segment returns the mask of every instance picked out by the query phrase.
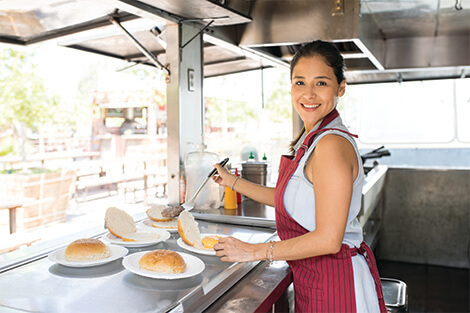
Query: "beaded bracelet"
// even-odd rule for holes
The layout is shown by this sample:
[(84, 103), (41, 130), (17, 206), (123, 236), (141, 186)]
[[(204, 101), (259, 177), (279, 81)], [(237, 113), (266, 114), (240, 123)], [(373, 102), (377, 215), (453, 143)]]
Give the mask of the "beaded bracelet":
[(233, 189), (236, 183), (240, 177), (237, 176), (233, 183), (231, 187), (231, 190), (234, 191), (234, 189)]
[(275, 243), (274, 241), (270, 241), (267, 246), (266, 253), (266, 259), (268, 262), (267, 267), (271, 266), (273, 263), (273, 257), (274, 243)]

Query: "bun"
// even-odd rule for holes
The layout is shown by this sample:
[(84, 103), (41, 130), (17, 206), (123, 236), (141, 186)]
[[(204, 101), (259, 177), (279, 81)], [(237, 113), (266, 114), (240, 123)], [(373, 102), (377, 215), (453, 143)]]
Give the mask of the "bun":
[(122, 241), (133, 242), (137, 242), (152, 241), (156, 240), (160, 238), (160, 235), (155, 233), (154, 231), (137, 231), (137, 232), (130, 234), (124, 234), (122, 238), (121, 237)]
[(126, 212), (115, 207), (109, 207), (106, 212), (105, 217), (105, 222), (108, 229), (110, 233), (117, 237), (122, 238), (123, 236), (135, 233), (137, 230), (133, 218)]
[(177, 229), (177, 220), (175, 219), (170, 220), (172, 221), (162, 222), (154, 222), (152, 223), (152, 227), (166, 229)]
[(181, 255), (176, 252), (162, 249), (163, 250), (156, 250), (148, 252), (143, 255), (139, 261), (139, 268), (160, 273), (176, 274), (185, 272), (186, 268), (186, 264), (184, 260)]
[(207, 236), (203, 238), (202, 239), (202, 243), (204, 247), (205, 248), (209, 249), (213, 249), (214, 245), (218, 243), (221, 236), (213, 235), (209, 236)]
[(178, 232), (185, 243), (194, 247), (202, 249), (203, 246), (198, 225), (194, 218), (192, 214), (187, 211), (184, 211), (179, 215), (177, 224)]
[(165, 222), (170, 221), (174, 219), (173, 217), (166, 217), (162, 215), (162, 211), (167, 207), (163, 205), (152, 205), (146, 212), (149, 218), (154, 221), (159, 222)]
[(82, 262), (96, 260), (104, 259), (110, 257), (110, 252), (109, 247), (99, 240), (95, 239), (78, 239), (69, 244), (65, 250), (65, 260), (72, 262)]

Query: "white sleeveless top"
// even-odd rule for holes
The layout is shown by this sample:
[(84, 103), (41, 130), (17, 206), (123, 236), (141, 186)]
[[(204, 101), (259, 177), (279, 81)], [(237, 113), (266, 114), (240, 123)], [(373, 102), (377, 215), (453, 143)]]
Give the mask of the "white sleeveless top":
[[(358, 174), (353, 183), (353, 189), (345, 233), (344, 237), (342, 242), (351, 247), (359, 247), (363, 240), (363, 231), (357, 217), (361, 207), (362, 189), (364, 182), (364, 173), (362, 161), (357, 147), (354, 138), (350, 135), (337, 130), (327, 130), (316, 135), (315, 139), (300, 161), (299, 165), (287, 184), (284, 196), (284, 205), (287, 212), (296, 222), (309, 231), (316, 230), (315, 213), (315, 197), (313, 185), (306, 176), (305, 169), (305, 165), (320, 139), (329, 134), (333, 134), (341, 136), (347, 139), (353, 147), (356, 153), (359, 167)], [(358, 254), (352, 258), (355, 286), (357, 312), (380, 312), (375, 284), (366, 261), (362, 255)], [(337, 117), (324, 128), (335, 128), (348, 131), (342, 122), (341, 118)], [(294, 149), (297, 150), (307, 135), (305, 132)], [(320, 123), (312, 130), (316, 130)]]

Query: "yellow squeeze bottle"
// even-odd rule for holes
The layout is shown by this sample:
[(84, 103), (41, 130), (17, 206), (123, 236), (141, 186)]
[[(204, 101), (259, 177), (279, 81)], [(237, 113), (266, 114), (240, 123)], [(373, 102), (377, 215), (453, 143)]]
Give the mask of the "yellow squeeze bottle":
[(229, 187), (225, 187), (224, 207), (226, 209), (237, 209), (237, 199), (236, 192)]

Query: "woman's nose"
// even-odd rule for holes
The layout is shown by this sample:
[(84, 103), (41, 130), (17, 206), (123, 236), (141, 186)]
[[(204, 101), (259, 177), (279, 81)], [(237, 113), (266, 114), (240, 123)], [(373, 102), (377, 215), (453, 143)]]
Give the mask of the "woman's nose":
[(316, 91), (314, 86), (310, 87), (309, 86), (306, 90), (306, 96), (309, 98), (316, 98), (317, 94), (316, 96)]

